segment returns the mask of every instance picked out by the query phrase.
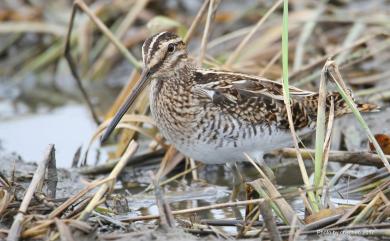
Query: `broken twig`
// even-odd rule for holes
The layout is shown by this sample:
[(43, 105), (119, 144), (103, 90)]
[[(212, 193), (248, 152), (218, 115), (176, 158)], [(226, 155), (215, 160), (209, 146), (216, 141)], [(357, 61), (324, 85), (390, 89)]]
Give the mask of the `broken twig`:
[(14, 241), (19, 240), (22, 228), (22, 222), (24, 221), (24, 217), (32, 198), (35, 191), (39, 184), (43, 179), (45, 175), (45, 171), (49, 162), (51, 157), (53, 157), (54, 145), (50, 144), (48, 147), (44, 156), (44, 158), (39, 164), (34, 175), (25, 195), (18, 211), (18, 214), (14, 217), (14, 221), (10, 229), (9, 234), (6, 241)]

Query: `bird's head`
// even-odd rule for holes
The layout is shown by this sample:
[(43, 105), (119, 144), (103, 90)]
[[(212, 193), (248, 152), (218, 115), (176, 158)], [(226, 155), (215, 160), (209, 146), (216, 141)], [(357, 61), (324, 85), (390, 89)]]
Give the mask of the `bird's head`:
[(120, 121), (123, 116), (133, 103), (139, 94), (149, 83), (151, 79), (165, 77), (169, 76), (175, 73), (187, 63), (187, 51), (184, 42), (176, 34), (169, 32), (162, 32), (152, 36), (145, 41), (142, 47), (143, 69), (139, 80), (127, 99), (110, 123), (102, 137), (100, 142), (104, 143)]

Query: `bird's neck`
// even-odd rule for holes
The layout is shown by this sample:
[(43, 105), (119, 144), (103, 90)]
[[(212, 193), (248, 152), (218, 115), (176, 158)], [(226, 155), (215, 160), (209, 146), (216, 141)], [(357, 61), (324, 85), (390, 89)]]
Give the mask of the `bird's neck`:
[(185, 64), (187, 65), (178, 66), (175, 68), (166, 69), (159, 71), (153, 77), (151, 84), (151, 88), (155, 93), (157, 98), (163, 90), (169, 92), (177, 92), (184, 91), (191, 88), (194, 83), (193, 80), (194, 80), (193, 76), (194, 68), (192, 65)]
[(195, 119), (194, 116), (198, 111), (194, 110), (200, 107), (196, 100), (193, 96), (192, 89), (194, 79), (192, 75), (192, 71), (186, 68), (182, 68), (180, 69), (176, 69), (170, 76), (159, 76), (159, 78), (154, 78), (151, 83), (150, 96), (150, 102), (151, 112), (159, 129), (166, 138), (170, 139), (171, 135), (175, 135), (180, 132), (180, 133), (184, 130), (189, 133), (192, 132), (190, 123)]

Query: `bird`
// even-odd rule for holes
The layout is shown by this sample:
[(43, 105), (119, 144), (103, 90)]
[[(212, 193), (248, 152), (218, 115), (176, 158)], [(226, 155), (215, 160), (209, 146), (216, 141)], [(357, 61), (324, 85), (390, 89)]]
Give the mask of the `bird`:
[[(101, 139), (102, 144), (106, 141), (120, 120), (135, 100), (138, 94), (150, 84), (149, 97), (150, 111), (162, 136), (179, 151), (186, 156), (208, 164), (220, 164), (246, 161), (245, 153), (259, 160), (265, 153), (275, 149), (287, 146), (292, 143), (286, 106), (283, 100), (283, 87), (282, 83), (259, 76), (213, 69), (205, 69), (195, 65), (189, 56), (186, 45), (181, 38), (173, 32), (165, 31), (156, 34), (146, 39), (142, 47), (143, 70), (137, 84), (132, 90), (125, 102), (111, 121)], [(291, 107), (293, 124), (298, 134), (302, 135), (312, 132), (315, 128), (319, 96), (318, 92), (309, 91), (290, 86)], [(333, 101), (336, 118), (351, 112), (346, 103), (338, 92), (329, 92), (326, 97), (326, 111), (330, 110)], [(377, 109), (376, 104), (358, 103), (357, 108), (362, 112), (370, 112)]]

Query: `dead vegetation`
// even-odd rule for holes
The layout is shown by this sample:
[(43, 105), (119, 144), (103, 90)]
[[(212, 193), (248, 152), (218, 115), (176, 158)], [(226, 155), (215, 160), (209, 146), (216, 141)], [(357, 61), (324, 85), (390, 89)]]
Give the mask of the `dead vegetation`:
[[(83, 187), (61, 196), (56, 195), (58, 178), (53, 145), (50, 146), (32, 176), (18, 173), (16, 168), (8, 172), (0, 171), (0, 238), (10, 240), (28, 239), (71, 240), (124, 240), (134, 238), (143, 240), (162, 239), (190, 239), (259, 238), (277, 240), (298, 240), (307, 237), (323, 238), (332, 235), (345, 235), (351, 239), (355, 236), (381, 239), (390, 237), (389, 167), (388, 144), (390, 130), (382, 123), (390, 123), (390, 115), (387, 109), (390, 94), (389, 77), (390, 40), (385, 1), (367, 2), (359, 1), (289, 1), (288, 42), (282, 50), (282, 32), (287, 30), (283, 17), (283, 1), (266, 1), (256, 4), (244, 1), (249, 6), (232, 1), (206, 0), (201, 4), (196, 1), (133, 1), (89, 1), (75, 0), (73, 5), (61, 0), (61, 7), (54, 4), (41, 5), (5, 2), (4, 9), (0, 10), (1, 60), (7, 66), (0, 68), (1, 75), (9, 77), (11, 83), (23, 83), (29, 74), (55, 76), (64, 75), (75, 79), (80, 94), (60, 90), (55, 98), (41, 90), (50, 89), (48, 84), (42, 83), (30, 94), (44, 100), (58, 103), (69, 97), (86, 103), (98, 128), (80, 157), (75, 159), (73, 171), (79, 172)], [(138, 79), (140, 68), (140, 43), (152, 33), (166, 29), (178, 32), (189, 45), (195, 63), (209, 67), (262, 75), (271, 79), (284, 80), (282, 64), (284, 56), (290, 67), (288, 75), (289, 84), (326, 93), (332, 86), (345, 93), (346, 85), (354, 91), (356, 98), (363, 98), (382, 106), (381, 113), (375, 114), (366, 123), (357, 111), (348, 120), (347, 126), (363, 126), (364, 134), (349, 134), (342, 121), (334, 123), (331, 110), (329, 116), (320, 110), (315, 141), (296, 139), (295, 147), (276, 150), (270, 157), (270, 169), (261, 168), (248, 157), (248, 163), (242, 165), (242, 170), (253, 170), (251, 178), (245, 171), (245, 190), (236, 201), (226, 201), (226, 195), (218, 195), (218, 185), (199, 181), (209, 174), (207, 167), (193, 160), (187, 159), (164, 141), (148, 113), (148, 95), (144, 92), (118, 126), (120, 130), (108, 146), (100, 149), (109, 153), (109, 162), (86, 167), (90, 147), (95, 143)], [(114, 102), (96, 94), (96, 89), (106, 89), (107, 81), (120, 65), (130, 66), (128, 79)], [(299, 169), (300, 185), (278, 186), (277, 170), (283, 166)], [(66, 59), (71, 73), (60, 70)], [(147, 201), (150, 195), (152, 200), (137, 205), (137, 198)], [(275, 164), (280, 157), (283, 163)], [(229, 214), (216, 215), (223, 211)]]

